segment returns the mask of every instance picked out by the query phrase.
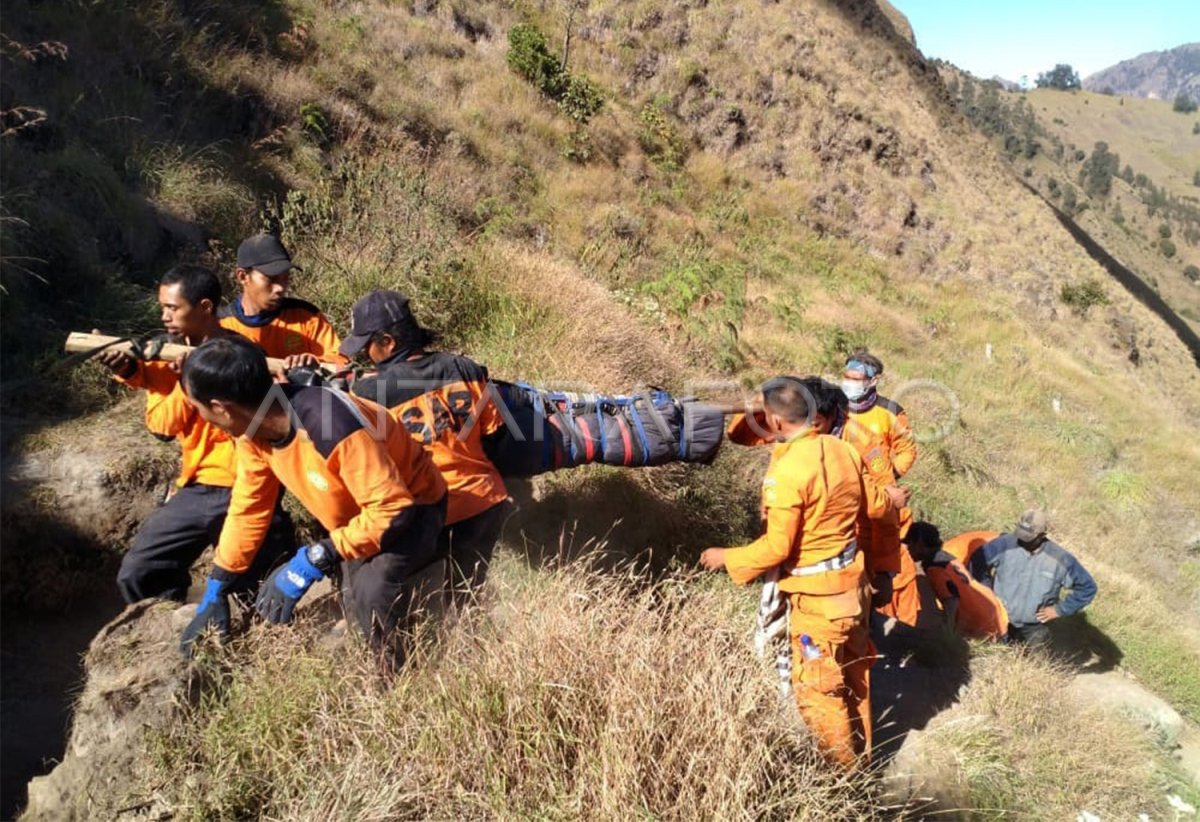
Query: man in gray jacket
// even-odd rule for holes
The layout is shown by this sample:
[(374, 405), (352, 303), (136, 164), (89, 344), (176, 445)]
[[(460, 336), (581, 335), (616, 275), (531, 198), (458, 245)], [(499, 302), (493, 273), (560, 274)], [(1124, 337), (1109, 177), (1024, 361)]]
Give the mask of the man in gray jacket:
[[(1049, 623), (1056, 619), (1077, 613), (1092, 601), (1097, 591), (1095, 580), (1073, 555), (1047, 537), (1047, 517), (1041, 510), (1029, 509), (1022, 514), (1013, 533), (1004, 534), (982, 546), (971, 558), (971, 572), (978, 580), (991, 586), (1009, 613), (1009, 639), (1035, 646), (1048, 646), (1051, 641)], [(1065, 589), (1069, 589), (1065, 597), (1061, 598)]]

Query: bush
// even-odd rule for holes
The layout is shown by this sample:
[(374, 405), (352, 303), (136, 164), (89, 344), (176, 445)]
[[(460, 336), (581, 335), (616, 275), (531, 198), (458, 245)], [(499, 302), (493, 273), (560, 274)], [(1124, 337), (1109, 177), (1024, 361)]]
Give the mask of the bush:
[(1169, 239), (1172, 235), (1172, 231), (1169, 225), (1163, 222), (1158, 228), (1158, 232), (1160, 237), (1164, 239)]
[(1191, 113), (1197, 111), (1198, 104), (1194, 101), (1185, 93), (1181, 93), (1174, 99), (1173, 110), (1182, 113)]
[(547, 97), (558, 100), (564, 92), (566, 77), (559, 59), (549, 51), (545, 35), (533, 24), (516, 24), (508, 34), (509, 48), (506, 59), (510, 67)]
[(602, 109), (603, 98), (598, 87), (588, 79), (580, 75), (573, 75), (565, 71), (560, 60), (550, 52), (544, 34), (533, 24), (518, 24), (511, 29), (508, 36), (509, 48), (506, 58), (510, 67), (534, 86), (545, 96), (555, 101), (563, 113), (580, 125), (584, 123)]
[(1160, 240), (1159, 247), (1162, 254), (1169, 259), (1175, 256), (1177, 250), (1175, 244), (1169, 239), (1165, 239)]
[(711, 361), (722, 373), (732, 373), (745, 364), (737, 344), (736, 331), (742, 324), (746, 305), (744, 272), (734, 265), (712, 258), (706, 251), (695, 250), (686, 254), (673, 265), (666, 269), (658, 279), (641, 285), (642, 291), (655, 299), (662, 310), (679, 319), (687, 336), (700, 343), (713, 343), (716, 347)]
[(1182, 271), (1185, 278), (1194, 283), (1200, 282), (1200, 268), (1193, 264), (1190, 264)]
[(681, 168), (687, 154), (687, 144), (681, 137), (666, 111), (663, 99), (657, 99), (644, 105), (639, 115), (638, 142), (647, 155), (664, 170), (675, 171)]
[(1088, 195), (1092, 197), (1107, 197), (1111, 189), (1112, 178), (1118, 174), (1119, 164), (1119, 155), (1110, 152), (1106, 142), (1096, 142), (1094, 148), (1093, 153), (1084, 163), (1080, 173), (1080, 181)]
[(1109, 304), (1109, 299), (1100, 283), (1092, 278), (1078, 284), (1064, 284), (1060, 291), (1060, 298), (1077, 316), (1086, 317), (1093, 306)]
[(598, 87), (585, 77), (577, 75), (569, 75), (566, 84), (565, 89), (558, 101), (560, 109), (570, 118), (579, 123), (583, 123), (599, 112), (603, 104), (603, 98)]
[(1064, 211), (1069, 215), (1073, 215), (1076, 211), (1078, 203), (1076, 191), (1074, 187), (1068, 184), (1063, 187), (1063, 197), (1062, 206)]

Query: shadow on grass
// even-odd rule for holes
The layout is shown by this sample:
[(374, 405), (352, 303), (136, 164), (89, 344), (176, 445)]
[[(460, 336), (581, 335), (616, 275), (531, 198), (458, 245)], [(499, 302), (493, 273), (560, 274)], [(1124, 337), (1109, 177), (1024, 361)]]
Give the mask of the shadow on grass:
[(1110, 671), (1119, 665), (1125, 655), (1110, 637), (1089, 621), (1085, 612), (1050, 622), (1052, 643), (1049, 651), (1057, 660), (1066, 664), (1073, 673), (1100, 673)]
[(505, 541), (516, 546), (523, 545), (527, 561), (535, 568), (560, 565), (587, 556), (598, 570), (614, 572), (636, 566), (656, 575), (673, 568), (695, 566), (702, 548), (721, 543), (719, 534), (709, 531), (683, 506), (647, 486), (632, 471), (619, 469), (599, 470), (583, 468), (566, 480), (547, 485), (539, 499), (535, 499), (529, 482), (517, 480), (507, 481), (517, 509), (505, 527)]
[(942, 625), (919, 634), (903, 627), (885, 631), (884, 620), (876, 613), (872, 613), (872, 637), (879, 657), (871, 672), (871, 697), (874, 726), (874, 755), (876, 763), (885, 764), (898, 753), (910, 733), (924, 729), (933, 718), (956, 702), (962, 689), (970, 680), (970, 647), (964, 639)]
[[(874, 614), (873, 635), (880, 657), (872, 672), (872, 705), (875, 722), (875, 750), (877, 762), (886, 763), (896, 755), (911, 732), (924, 729), (933, 718), (956, 703), (962, 690), (970, 681), (971, 645), (944, 627), (919, 635), (903, 629), (884, 634), (882, 620)], [(1065, 666), (1070, 674), (1099, 673), (1115, 669), (1124, 655), (1113, 640), (1095, 626), (1082, 613), (1051, 623), (1051, 643), (1043, 650), (1052, 660)]]
[[(257, 89), (222, 87), (209, 67), (238, 53), (284, 57), (281, 37), (294, 26), (285, 4), (279, 0), (248, 4), (222, 0), (184, 0), (41, 3), (19, 0), (5, 5), (5, 102), (46, 111), (42, 124), (8, 135), (0, 174), (6, 197), (0, 216), (5, 252), (0, 278), (5, 291), (0, 338), (5, 379), (35, 378), (56, 361), (67, 332), (102, 327), (106, 333), (129, 334), (143, 329), (155, 316), (146, 299), (159, 276), (183, 256), (203, 254), (212, 235), (227, 246), (240, 240), (239, 216), (215, 206), (223, 225), (202, 225), (166, 212), (150, 201), (162, 157), (176, 157), (175, 164), (212, 155), (220, 177), (263, 199), (282, 195), (286, 185), (252, 146), (290, 116)], [(27, 403), (10, 391), (5, 400), (38, 419), (87, 411), (60, 376), (31, 387)], [(197, 198), (207, 189), (193, 181)], [(47, 43), (63, 51), (42, 52)]]

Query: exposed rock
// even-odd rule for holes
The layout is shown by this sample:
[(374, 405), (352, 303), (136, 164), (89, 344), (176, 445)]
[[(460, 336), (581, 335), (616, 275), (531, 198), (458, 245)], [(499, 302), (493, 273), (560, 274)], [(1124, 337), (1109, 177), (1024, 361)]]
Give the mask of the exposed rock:
[(171, 603), (146, 601), (128, 607), (119, 617), (102, 629), (90, 645), (85, 662), (89, 675), (77, 703), (68, 747), (63, 760), (49, 775), (31, 780), (25, 820), (113, 819), (135, 812), (142, 818), (156, 818), (157, 798), (129, 795), (142, 761), (143, 742), (147, 730), (165, 728), (173, 717), (172, 707), (185, 697), (188, 681), (184, 661), (178, 647), (180, 633), (194, 609), (180, 608)]
[(2, 465), (4, 508), (0, 526), (0, 539), (4, 540), (2, 589), (6, 604), (57, 609), (66, 600), (81, 593), (76, 586), (91, 584), (87, 577), (121, 553), (141, 523), (157, 505), (177, 466), (177, 446), (159, 442), (142, 428), (141, 400), (135, 398), (97, 416), (56, 428), (50, 435), (37, 435), (49, 441), (44, 446), (13, 448), (5, 454)]
[(1178, 94), (1188, 95), (1194, 100), (1200, 97), (1200, 43), (1189, 43), (1169, 50), (1145, 53), (1111, 66), (1084, 78), (1083, 87), (1089, 91), (1167, 100), (1174, 100)]
[(1116, 671), (1100, 673), (1087, 673), (1076, 676), (1069, 686), (1069, 690), (1082, 702), (1127, 715), (1148, 731), (1162, 747), (1170, 749), (1176, 746), (1185, 729), (1185, 722), (1178, 712), (1162, 699), (1149, 691), (1130, 678)]

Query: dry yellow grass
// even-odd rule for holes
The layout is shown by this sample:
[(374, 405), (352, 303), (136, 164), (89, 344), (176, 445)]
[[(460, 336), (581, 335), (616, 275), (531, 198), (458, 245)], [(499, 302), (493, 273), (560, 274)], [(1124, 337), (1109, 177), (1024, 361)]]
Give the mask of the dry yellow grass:
[(933, 798), (939, 809), (957, 818), (978, 819), (1013, 818), (1036, 820), (1072, 819), (1084, 811), (1105, 818), (1134, 818), (1141, 812), (1155, 818), (1166, 811), (1165, 797), (1155, 767), (1150, 743), (1134, 723), (1081, 704), (1062, 685), (1067, 672), (1038, 657), (1006, 647), (974, 660), (971, 681), (954, 707), (935, 718), (921, 736), (919, 748), (899, 763), (898, 772), (916, 773), (917, 792)]
[(729, 588), (672, 578), (652, 586), (634, 576), (588, 573), (588, 562), (535, 573), (510, 556), (502, 557), (484, 610), (471, 611), (391, 685), (379, 681), (360, 646), (327, 648), (315, 626), (286, 630), (257, 630), (225, 660), (209, 660), (222, 674), (196, 707), (183, 709), (177, 727), (153, 741), (168, 800), (180, 818), (391, 819), (867, 819), (889, 815), (866, 778), (838, 776), (816, 754), (789, 704), (780, 705), (771, 680), (749, 645), (747, 601), (731, 595)]

